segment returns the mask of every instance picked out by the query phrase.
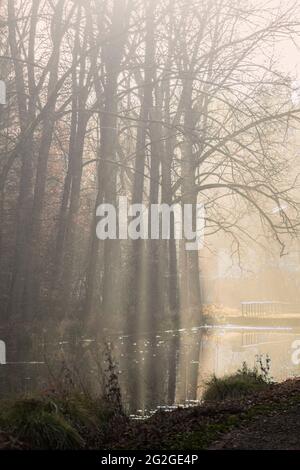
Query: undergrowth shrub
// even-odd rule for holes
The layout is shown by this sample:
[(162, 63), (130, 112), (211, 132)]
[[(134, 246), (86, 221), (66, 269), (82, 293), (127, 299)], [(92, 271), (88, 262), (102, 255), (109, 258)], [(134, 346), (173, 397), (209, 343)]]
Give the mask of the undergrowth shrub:
[(49, 387), (41, 393), (32, 396), (0, 401), (0, 429), (8, 432), (34, 449), (63, 449), (100, 448), (114, 433), (118, 433), (126, 419), (123, 412), (121, 394), (118, 381), (118, 372), (112, 356), (110, 347), (106, 345), (104, 350), (98, 358), (98, 365), (97, 369), (99, 384), (99, 389), (91, 388), (89, 383), (82, 374), (77, 365), (73, 366), (64, 359), (58, 367), (52, 368), (48, 364), (50, 381)]
[(236, 373), (220, 378), (213, 376), (206, 384), (206, 388), (203, 395), (203, 401), (219, 401), (227, 399), (232, 399), (241, 398), (250, 394), (268, 387), (272, 383), (272, 379), (270, 376), (270, 359), (267, 354), (265, 361), (262, 356), (257, 356), (256, 364), (252, 369), (244, 362), (241, 368)]
[(0, 422), (1, 428), (15, 435), (20, 441), (24, 441), (34, 448), (39, 449), (76, 449), (84, 446), (84, 440), (68, 420), (62, 414), (55, 403), (48, 400), (34, 398), (20, 399), (13, 401), (4, 403), (0, 413)]

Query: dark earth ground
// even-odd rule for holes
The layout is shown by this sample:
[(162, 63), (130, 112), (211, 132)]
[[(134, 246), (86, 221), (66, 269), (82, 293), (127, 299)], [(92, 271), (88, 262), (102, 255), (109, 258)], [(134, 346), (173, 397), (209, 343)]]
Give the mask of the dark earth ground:
[(300, 449), (300, 379), (292, 379), (279, 384), (270, 385), (267, 390), (252, 395), (242, 400), (234, 400), (215, 403), (208, 403), (198, 407), (186, 409), (179, 409), (169, 413), (161, 412), (144, 422), (132, 423), (124, 431), (123, 438), (112, 444), (114, 449), (144, 449), (167, 450), (233, 449), (270, 449), (291, 450)]
[(226, 434), (217, 442), (210, 446), (210, 449), (234, 449), (257, 450), (300, 450), (300, 404), (288, 410), (284, 411), (280, 414), (275, 414), (274, 416), (260, 417), (256, 418), (252, 424), (245, 425)]

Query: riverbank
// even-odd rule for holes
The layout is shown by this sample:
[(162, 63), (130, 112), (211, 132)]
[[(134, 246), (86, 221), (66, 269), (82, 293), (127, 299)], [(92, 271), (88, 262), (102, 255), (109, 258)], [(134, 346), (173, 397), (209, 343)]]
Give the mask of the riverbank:
[(112, 444), (112, 448), (117, 449), (195, 450), (208, 449), (300, 449), (300, 378), (288, 380), (279, 384), (270, 385), (267, 389), (240, 400), (228, 400), (217, 403), (207, 403), (197, 407), (186, 409), (178, 409), (172, 412), (159, 412), (145, 422), (134, 422), (129, 424), (122, 438)]
[[(4, 430), (0, 431), (0, 449), (77, 448), (86, 449), (121, 450), (175, 450), (262, 449), (300, 449), (300, 378), (294, 378), (279, 384), (269, 384), (267, 388), (241, 399), (208, 402), (191, 408), (178, 408), (171, 412), (159, 411), (150, 418), (143, 421), (130, 420), (126, 417), (112, 412), (107, 413), (100, 407), (95, 410), (87, 408), (91, 405), (81, 402), (80, 406), (69, 400), (67, 409), (65, 403), (61, 405), (52, 399), (45, 402), (30, 400), (18, 402), (11, 416), (15, 421), (13, 431)], [(32, 414), (26, 428), (27, 436), (21, 437), (20, 424), (29, 407)], [(1, 412), (7, 413), (4, 402), (2, 402)], [(62, 415), (67, 422), (62, 421)], [(16, 410), (19, 414), (14, 417)]]

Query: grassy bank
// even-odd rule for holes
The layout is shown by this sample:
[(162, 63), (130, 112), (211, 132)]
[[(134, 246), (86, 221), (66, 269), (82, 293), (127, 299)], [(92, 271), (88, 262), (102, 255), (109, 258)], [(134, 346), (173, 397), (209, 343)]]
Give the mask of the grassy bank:
[[(272, 382), (266, 373), (244, 366), (234, 374), (220, 379), (214, 377), (208, 382), (203, 402), (200, 406), (189, 408), (179, 408), (171, 412), (160, 411), (145, 421), (134, 421), (127, 418), (121, 409), (108, 400), (93, 398), (80, 394), (74, 394), (62, 397), (54, 395), (39, 396), (0, 401), (0, 448), (47, 449), (118, 449), (197, 450), (218, 447), (228, 435), (238, 430), (251, 428), (255, 423), (259, 423), (259, 431), (264, 437), (264, 422), (268, 419), (284, 420), (285, 426), (289, 426), (285, 416), (300, 412), (300, 379), (294, 379), (278, 384)], [(285, 429), (284, 439), (289, 439), (288, 433)], [(235, 448), (234, 437), (231, 446)]]
[(128, 420), (124, 414), (110, 403), (102, 399), (92, 398), (82, 395), (70, 395), (66, 397), (46, 396), (35, 396), (10, 400), (1, 400), (0, 405), (0, 429), (7, 436), (12, 436), (20, 447), (21, 442), (24, 448), (35, 449), (92, 449), (103, 448), (110, 442), (115, 440), (115, 432), (127, 425)]
[(300, 379), (292, 379), (279, 384), (271, 383), (267, 386), (238, 398), (228, 398), (222, 401), (208, 401), (199, 406), (187, 409), (178, 409), (170, 413), (160, 412), (145, 422), (135, 423), (129, 423), (125, 437), (112, 445), (116, 449), (145, 449), (168, 450), (199, 450), (214, 447), (215, 443), (235, 430), (246, 429), (258, 420), (262, 421), (260, 425), (261, 434), (264, 435), (264, 420), (271, 416), (278, 416), (285, 420), (286, 413), (300, 407)]

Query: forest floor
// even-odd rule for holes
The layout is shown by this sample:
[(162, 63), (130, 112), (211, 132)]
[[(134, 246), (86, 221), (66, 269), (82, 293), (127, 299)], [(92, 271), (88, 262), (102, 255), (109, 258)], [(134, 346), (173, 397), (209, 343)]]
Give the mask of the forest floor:
[(197, 407), (180, 409), (170, 412), (159, 412), (149, 419), (142, 422), (131, 422), (124, 431), (122, 439), (112, 444), (113, 449), (144, 449), (167, 450), (232, 449), (278, 449), (289, 450), (300, 449), (300, 379), (291, 379), (282, 383), (271, 385), (265, 390), (247, 397), (246, 399), (207, 403)]

